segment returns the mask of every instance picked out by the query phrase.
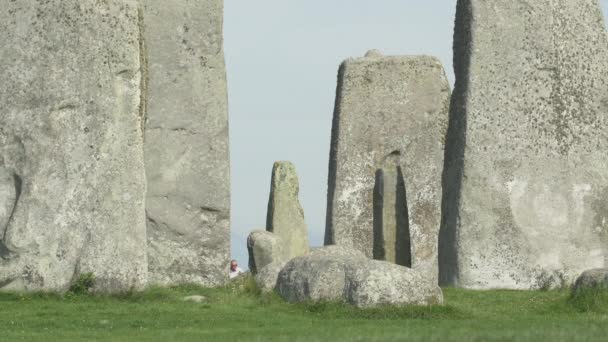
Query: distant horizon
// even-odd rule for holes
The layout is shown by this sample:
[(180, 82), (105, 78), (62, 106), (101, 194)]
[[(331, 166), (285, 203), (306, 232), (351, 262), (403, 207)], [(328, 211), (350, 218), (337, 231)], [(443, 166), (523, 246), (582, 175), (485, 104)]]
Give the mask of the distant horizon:
[[(322, 246), (325, 228), (327, 181), (331, 128), (338, 66), (346, 58), (363, 56), (368, 50), (378, 49), (385, 55), (431, 55), (440, 58), (452, 86), (454, 82), (452, 62), (452, 42), (456, 0), (437, 0), (432, 3), (354, 0), (329, 2), (320, 0), (299, 1), (291, 0), (263, 0), (257, 1), (225, 0), (224, 43), (227, 67), (230, 122), (232, 197), (231, 220), (231, 238), (232, 258), (237, 259), (241, 268), (246, 269), (248, 258), (245, 239), (251, 230), (265, 228), (266, 213), (272, 166), (275, 161), (288, 160), (295, 164), (300, 181), (300, 201), (304, 210), (311, 246)], [(608, 0), (599, 0), (605, 19), (608, 15)]]

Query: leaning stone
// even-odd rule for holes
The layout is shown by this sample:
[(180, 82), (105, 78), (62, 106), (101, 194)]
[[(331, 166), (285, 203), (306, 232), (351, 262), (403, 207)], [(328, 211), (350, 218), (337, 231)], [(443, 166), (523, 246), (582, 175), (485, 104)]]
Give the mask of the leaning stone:
[(577, 279), (573, 288), (573, 292), (577, 292), (588, 289), (608, 289), (608, 269), (603, 268), (601, 269), (595, 269), (586, 271), (581, 274)]
[(441, 271), (443, 284), (474, 289), (506, 288), (511, 289), (535, 289), (562, 279), (569, 286), (583, 270), (606, 266), (608, 239), (608, 176), (606, 164), (608, 145), (608, 78), (608, 40), (601, 10), (596, 0), (541, 0), (530, 2), (471, 0), (459, 0), (458, 4), (454, 46), (456, 80), (447, 145), (445, 169), (444, 222), (441, 235)]
[(306, 254), (309, 250), (308, 235), (306, 225), (304, 219), (304, 213), (298, 198), (299, 190), (299, 183), (294, 164), (283, 161), (274, 163), (272, 174), (271, 187), (269, 199), (267, 217), (267, 230), (273, 233), (281, 240), (285, 256), (288, 260), (294, 257)]
[(94, 273), (94, 291), (115, 292), (143, 288), (147, 279), (145, 211), (145, 180), (142, 131), (144, 99), (141, 70), (142, 56), (138, 2), (129, 0), (85, 1), (77, 0), (21, 1), (2, 1), (3, 9), (0, 13), (0, 38), (3, 60), (0, 66), (0, 253), (0, 288), (4, 290), (64, 291), (84, 273)]
[(144, 0), (145, 46), (148, 56), (146, 73), (148, 98), (145, 131), (145, 144), (147, 187), (147, 217), (150, 282), (157, 284), (197, 283), (206, 286), (219, 285), (228, 280), (225, 267), (230, 261), (230, 183), (227, 93), (222, 31), (223, 13), (223, 0), (188, 1)]
[(277, 262), (285, 263), (287, 261), (285, 255), (282, 241), (277, 236), (272, 233), (267, 231), (258, 230), (250, 233), (247, 240), (247, 245), (249, 257), (249, 269), (254, 275), (259, 270), (270, 264)]
[(281, 261), (279, 261), (267, 265), (260, 269), (254, 277), (256, 283), (262, 292), (272, 292), (276, 287), (278, 276), (280, 272), (286, 263)]
[(295, 258), (288, 262), (279, 273), (276, 288), (282, 298), (290, 302), (315, 301), (343, 301), (359, 307), (372, 307), (390, 305), (425, 305), (442, 303), (442, 291), (437, 285), (432, 284), (415, 270), (387, 262), (368, 259), (360, 252), (343, 247), (335, 246), (329, 246), (320, 250), (316, 250), (305, 256)]
[(441, 174), (443, 166), (444, 137), (447, 128), (450, 88), (441, 63), (436, 58), (427, 56), (391, 57), (370, 53), (368, 57), (346, 60), (340, 67), (333, 124), (329, 166), (327, 223), (325, 237), (325, 245), (336, 244), (355, 248), (371, 258), (373, 254), (373, 199), (376, 171), (383, 168), (401, 168), (407, 195), (407, 203), (412, 251), (412, 266), (437, 279), (437, 239), (441, 218)]

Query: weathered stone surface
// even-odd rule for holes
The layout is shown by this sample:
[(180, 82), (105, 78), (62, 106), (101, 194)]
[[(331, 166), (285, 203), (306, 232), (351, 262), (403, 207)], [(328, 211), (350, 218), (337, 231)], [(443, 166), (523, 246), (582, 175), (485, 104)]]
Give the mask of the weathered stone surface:
[(0, 13), (0, 80), (0, 167), (0, 289), (63, 291), (83, 273), (92, 272), (96, 277), (95, 290), (118, 291), (143, 287), (147, 277), (145, 210), (144, 206), (145, 182), (142, 130), (142, 87), (139, 14), (136, 1), (48, 0), (0, 1), (3, 9)]
[(431, 284), (416, 271), (402, 266), (387, 262), (368, 259), (361, 253), (352, 249), (339, 246), (328, 246), (322, 249), (315, 250), (305, 256), (294, 258), (285, 265), (279, 274), (276, 287), (280, 295), (289, 302), (311, 301), (332, 301), (341, 300), (360, 307), (371, 307), (385, 305), (404, 305), (408, 304), (419, 305), (442, 303), (442, 293), (437, 285)]
[(355, 267), (355, 271), (350, 274), (346, 285), (345, 294), (348, 302), (353, 304), (358, 307), (370, 307), (386, 305), (424, 305), (439, 304), (443, 303), (443, 295), (441, 290), (438, 285), (428, 283), (428, 280), (421, 274), (415, 270), (388, 262), (367, 259), (367, 262), (360, 267)]
[(267, 217), (267, 230), (275, 234), (282, 242), (284, 252), (287, 260), (308, 253), (309, 249), (308, 237), (306, 225), (304, 219), (304, 212), (301, 206), (298, 198), (299, 190), (299, 183), (295, 167), (291, 162), (281, 161), (274, 164), (272, 172), (271, 187), (268, 206)]
[(409, 226), (407, 212), (406, 191), (402, 173), (399, 167), (380, 168), (376, 174), (376, 180), (374, 194), (374, 211), (373, 220), (374, 238), (373, 253), (374, 259), (389, 261), (407, 267), (411, 267), (411, 250)]
[(347, 273), (357, 267), (361, 267), (366, 259), (363, 254), (350, 248), (339, 246), (326, 246), (326, 247), (314, 250), (305, 256), (294, 258), (285, 265), (279, 274), (277, 282), (277, 289), (280, 295), (289, 302), (331, 300), (344, 300), (344, 290), (346, 286)]
[(223, 14), (223, 0), (186, 1), (144, 0), (145, 40), (148, 59), (147, 64), (148, 94), (145, 142), (146, 170), (148, 184), (147, 205), (150, 282), (159, 284), (190, 283), (217, 285), (227, 280), (226, 266), (229, 261), (230, 238), (229, 229), (229, 216), (230, 200), (228, 122), (226, 82), (222, 32)]
[(285, 266), (286, 262), (278, 261), (267, 265), (262, 268), (255, 274), (254, 278), (258, 286), (262, 292), (269, 292), (273, 291), (276, 287), (278, 276), (283, 267)]
[(247, 245), (249, 257), (249, 270), (255, 275), (257, 271), (274, 262), (287, 262), (285, 255), (282, 241), (274, 234), (270, 232), (261, 230), (257, 230), (250, 233), (247, 240)]
[(443, 68), (436, 58), (424, 56), (410, 57), (384, 57), (375, 52), (364, 58), (346, 60), (340, 67), (330, 153), (327, 222), (325, 238), (325, 245), (336, 244), (355, 248), (363, 252), (369, 257), (373, 257), (373, 198), (376, 170), (383, 168), (401, 168), (406, 189), (413, 268), (437, 277), (437, 237), (441, 219), (441, 171), (443, 167), (443, 147), (448, 118), (450, 90)]
[(501, 288), (524, 289), (570, 284), (583, 270), (605, 266), (608, 242), (608, 166), (605, 152), (608, 148), (608, 131), (605, 127), (608, 117), (608, 51), (608, 42), (600, 9), (596, 0), (512, 1), (459, 0), (454, 46), (456, 79), (447, 144), (445, 171), (444, 220), (441, 235), (441, 283), (476, 289)]
[(594, 269), (583, 272), (577, 279), (573, 288), (573, 291), (576, 292), (588, 289), (608, 289), (608, 268), (603, 268), (601, 269)]

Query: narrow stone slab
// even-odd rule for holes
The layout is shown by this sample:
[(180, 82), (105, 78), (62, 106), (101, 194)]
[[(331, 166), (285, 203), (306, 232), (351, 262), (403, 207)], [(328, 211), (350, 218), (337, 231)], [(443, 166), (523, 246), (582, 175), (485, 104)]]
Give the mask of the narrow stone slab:
[(297, 256), (305, 255), (309, 251), (309, 247), (307, 229), (304, 219), (304, 212), (300, 204), (298, 196), (299, 192), (299, 183), (295, 167), (292, 163), (284, 161), (274, 163), (272, 173), (271, 188), (270, 192), (267, 215), (267, 231), (272, 232), (281, 242), (283, 246), (285, 261)]
[(608, 42), (600, 8), (596, 0), (563, 0), (511, 1), (459, 0), (458, 4), (454, 48), (456, 78), (446, 156), (444, 218), (441, 236), (441, 276), (443, 284), (476, 289), (502, 288), (523, 289), (558, 286), (571, 283), (583, 270), (604, 267), (607, 259), (608, 233), (608, 167), (605, 160), (608, 147), (608, 78)]
[(147, 273), (145, 211), (144, 205), (145, 185), (142, 121), (142, 85), (140, 39), (141, 30), (137, 1), (123, 0), (91, 1), (86, 0), (12, 1), (2, 0), (0, 4), (0, 40), (2, 60), (0, 64), (0, 230), (0, 288), (6, 290), (65, 291), (81, 274), (91, 272), (95, 275), (95, 290), (111, 292), (140, 288), (145, 285)]
[(226, 281), (230, 249), (230, 187), (227, 94), (222, 32), (223, 0), (186, 1), (143, 0), (145, 21), (145, 40), (148, 59), (147, 90), (148, 94), (145, 142), (146, 172), (148, 184), (147, 207), (148, 246), (150, 282), (160, 284), (196, 283), (208, 286), (218, 285)]
[(443, 68), (436, 58), (425, 56), (403, 57), (383, 57), (376, 51), (363, 58), (349, 59), (341, 65), (338, 77), (337, 97), (333, 123), (329, 170), (327, 224), (324, 244), (336, 244), (354, 248), (365, 253), (369, 257), (373, 257), (373, 198), (376, 169), (401, 167), (407, 192), (409, 224), (412, 246), (421, 249), (413, 253), (415, 264), (417, 255), (421, 264), (428, 262), (427, 267), (437, 268), (437, 239), (441, 214), (441, 172), (443, 164), (443, 148), (445, 133), (447, 127), (450, 90)]
[(412, 267), (411, 242), (407, 212), (406, 190), (401, 169), (398, 167), (390, 167), (377, 170), (374, 197), (374, 213), (373, 217), (374, 229), (374, 242), (373, 255), (374, 259), (389, 261), (403, 266)]

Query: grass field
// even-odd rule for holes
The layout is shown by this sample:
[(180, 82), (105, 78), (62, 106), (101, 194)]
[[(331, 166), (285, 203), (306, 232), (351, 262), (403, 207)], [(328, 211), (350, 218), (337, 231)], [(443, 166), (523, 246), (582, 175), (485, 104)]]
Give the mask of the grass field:
[[(417, 341), (608, 341), (608, 296), (601, 294), (588, 294), (573, 301), (567, 291), (534, 292), (500, 291), (479, 292), (450, 289), (444, 289), (445, 306), (358, 310), (349, 306), (333, 303), (286, 304), (276, 295), (259, 295), (251, 283), (246, 281), (219, 289), (208, 289), (191, 286), (168, 289), (150, 289), (145, 292), (112, 297), (84, 295), (12, 294), (0, 294), (0, 341), (38, 340), (53, 341), (57, 340), (168, 341), (229, 341), (236, 340), (259, 341), (354, 341)], [(182, 297), (195, 294), (208, 297), (205, 303), (182, 302)]]

